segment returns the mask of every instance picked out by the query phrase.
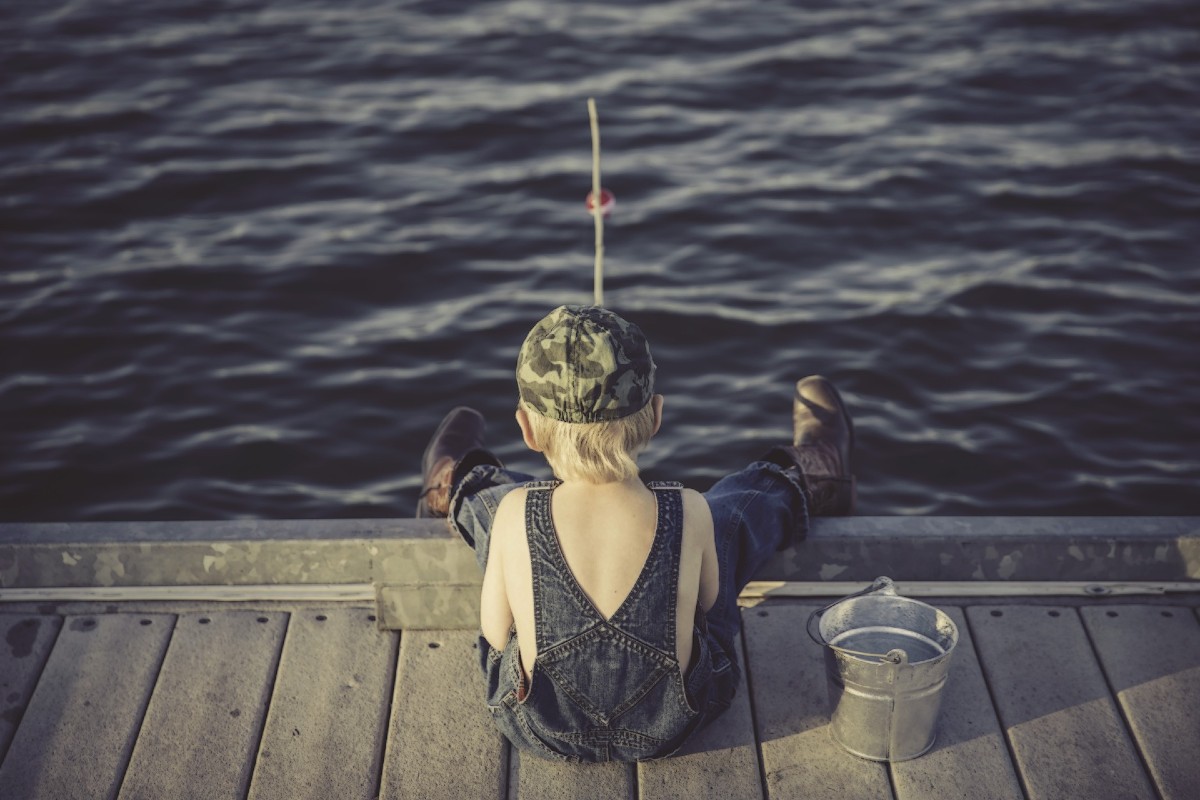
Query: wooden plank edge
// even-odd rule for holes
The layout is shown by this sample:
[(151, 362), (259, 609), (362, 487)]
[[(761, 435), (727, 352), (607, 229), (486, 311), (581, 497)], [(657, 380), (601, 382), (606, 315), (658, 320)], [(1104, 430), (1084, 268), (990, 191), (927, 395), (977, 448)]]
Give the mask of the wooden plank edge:
[(101, 601), (195, 601), (208, 602), (285, 601), (375, 602), (376, 590), (372, 583), (359, 584), (186, 585), (87, 587), (43, 587), (0, 589), (0, 602), (78, 602)]
[[(1134, 595), (1162, 595), (1176, 593), (1200, 593), (1200, 581), (1154, 582), (1017, 581), (895, 581), (897, 592), (903, 596), (926, 597), (1080, 596), (1099, 597)], [(751, 581), (738, 598), (752, 601), (773, 598), (837, 597), (860, 591), (869, 586), (871, 582), (817, 582)]]

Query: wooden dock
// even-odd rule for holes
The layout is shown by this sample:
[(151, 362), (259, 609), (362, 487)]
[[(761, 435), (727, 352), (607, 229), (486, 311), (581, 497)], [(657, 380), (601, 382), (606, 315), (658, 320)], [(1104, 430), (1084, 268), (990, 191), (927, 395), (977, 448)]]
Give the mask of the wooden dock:
[(857, 759), (830, 739), (822, 652), (804, 634), (804, 622), (818, 601), (773, 600), (744, 610), (743, 665), (747, 680), (730, 711), (678, 757), (644, 764), (567, 765), (519, 755), (494, 731), (484, 708), (473, 630), (379, 631), (375, 607), (356, 603), (0, 603), (0, 795), (4, 800), (134, 798), (642, 798), (1029, 798), (1034, 800), (1200, 797), (1200, 594), (1165, 598), (1082, 599), (925, 598), (952, 614), (962, 635), (945, 692), (937, 743), (924, 757), (891, 766)]

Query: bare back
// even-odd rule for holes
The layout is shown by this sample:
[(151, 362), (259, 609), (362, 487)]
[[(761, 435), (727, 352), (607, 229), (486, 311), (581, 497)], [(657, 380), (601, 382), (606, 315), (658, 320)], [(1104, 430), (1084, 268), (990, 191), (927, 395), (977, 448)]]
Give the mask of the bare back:
[[(574, 577), (601, 616), (608, 619), (620, 608), (642, 571), (654, 540), (658, 518), (656, 496), (640, 482), (598, 485), (566, 481), (555, 489), (551, 503), (552, 518), (562, 553)], [(485, 637), (499, 650), (507, 643), (507, 619), (516, 624), (522, 663), (527, 676), (537, 656), (534, 622), (532, 572), (524, 519), (525, 491), (521, 488), (504, 497), (492, 528), (492, 546), (484, 583), (481, 623)], [(689, 665), (693, 647), (692, 629), (698, 600), (706, 610), (716, 600), (717, 577), (711, 513), (704, 498), (692, 490), (684, 490), (684, 521), (677, 592), (676, 655), (683, 670)], [(502, 613), (501, 605), (507, 606), (511, 616)]]

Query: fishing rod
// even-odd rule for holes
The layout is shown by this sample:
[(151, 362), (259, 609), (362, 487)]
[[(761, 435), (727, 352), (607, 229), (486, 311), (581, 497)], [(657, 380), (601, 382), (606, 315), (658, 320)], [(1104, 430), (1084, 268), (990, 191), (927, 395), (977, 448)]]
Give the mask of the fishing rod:
[(594, 305), (603, 306), (603, 297), (604, 219), (611, 211), (615, 203), (615, 196), (609, 191), (602, 188), (600, 176), (600, 140), (597, 110), (594, 98), (588, 98), (588, 105), (591, 131), (593, 160), (592, 169), (592, 192), (588, 195), (586, 205), (594, 219), (595, 241), (594, 284)]

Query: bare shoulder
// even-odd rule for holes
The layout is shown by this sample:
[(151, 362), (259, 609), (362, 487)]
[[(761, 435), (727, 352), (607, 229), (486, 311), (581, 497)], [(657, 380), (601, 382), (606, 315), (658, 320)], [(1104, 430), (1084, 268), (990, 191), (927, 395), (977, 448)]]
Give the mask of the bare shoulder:
[(507, 493), (502, 499), (497, 509), (492, 525), (491, 534), (493, 543), (510, 541), (515, 534), (524, 530), (524, 516), (525, 500), (527, 492), (525, 487), (518, 487)]
[(527, 491), (526, 487), (522, 485), (515, 488), (510, 491), (502, 498), (497, 510), (497, 519), (502, 515), (521, 515), (523, 512)]
[(685, 547), (700, 549), (712, 541), (714, 525), (711, 511), (706, 500), (703, 495), (693, 489), (682, 489), (682, 500), (684, 512), (684, 535)]
[(682, 496), (685, 518), (689, 526), (701, 526), (710, 530), (713, 525), (712, 515), (707, 501), (702, 494), (692, 489), (684, 488), (682, 492)]

